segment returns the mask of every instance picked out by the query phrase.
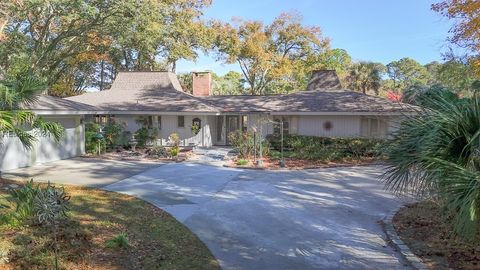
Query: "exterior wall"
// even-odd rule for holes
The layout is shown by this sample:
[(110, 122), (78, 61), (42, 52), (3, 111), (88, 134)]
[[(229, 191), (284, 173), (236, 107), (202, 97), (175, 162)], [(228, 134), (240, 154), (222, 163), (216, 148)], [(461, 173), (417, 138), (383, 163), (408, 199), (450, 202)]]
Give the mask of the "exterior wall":
[(298, 116), (297, 129), (297, 134), (302, 135), (314, 136), (329, 137), (361, 137), (360, 131), (361, 117), (359, 116)]
[(84, 127), (80, 116), (67, 116), (63, 117), (44, 117), (45, 120), (58, 122), (64, 126), (65, 130), (65, 136), (58, 142), (49, 137), (38, 137), (31, 150), (26, 150), (20, 142), (18, 138), (5, 136), (1, 139), (0, 152), (0, 170), (7, 170), (30, 166), (37, 164), (78, 156), (85, 153), (84, 136)]
[[(153, 128), (158, 128), (159, 143), (163, 145), (167, 143), (169, 137), (172, 133), (176, 133), (180, 135), (182, 145), (188, 145), (193, 144), (208, 147), (212, 146), (213, 142), (212, 133), (212, 119), (215, 119), (211, 116), (202, 116), (184, 115), (184, 127), (178, 127), (178, 116), (174, 115), (161, 115), (153, 117)], [(117, 115), (113, 118), (119, 123), (121, 123), (125, 126), (125, 130), (131, 132), (132, 134), (142, 127), (141, 124), (137, 123), (138, 115)], [(199, 118), (201, 121), (201, 129), (198, 135), (194, 135), (191, 130), (193, 118)], [(158, 117), (161, 117), (161, 128), (158, 127)]]

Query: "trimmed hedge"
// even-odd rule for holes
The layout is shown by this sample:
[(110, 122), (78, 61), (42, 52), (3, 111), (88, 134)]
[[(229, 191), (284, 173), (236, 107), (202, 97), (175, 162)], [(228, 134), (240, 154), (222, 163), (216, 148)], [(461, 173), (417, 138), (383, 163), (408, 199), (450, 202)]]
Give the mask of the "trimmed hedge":
[[(380, 148), (383, 141), (378, 139), (354, 138), (335, 138), (311, 136), (293, 135), (284, 135), (284, 151), (286, 152), (286, 156), (293, 158), (315, 160), (336, 161), (344, 159), (353, 159), (372, 158), (380, 155)], [(267, 138), (274, 150), (280, 151), (281, 145), (280, 135), (268, 135)]]

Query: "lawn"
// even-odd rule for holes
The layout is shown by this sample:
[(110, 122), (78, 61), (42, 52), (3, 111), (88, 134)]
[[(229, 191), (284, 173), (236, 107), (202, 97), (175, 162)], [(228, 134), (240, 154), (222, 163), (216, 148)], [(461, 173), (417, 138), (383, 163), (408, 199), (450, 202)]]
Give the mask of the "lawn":
[[(167, 213), (143, 201), (130, 196), (91, 188), (72, 186), (65, 186), (65, 191), (71, 196), (70, 203), (70, 217), (66, 224), (60, 227), (58, 248), (61, 269), (220, 269), (218, 263), (204, 244), (190, 231)], [(0, 227), (0, 269), (52, 269), (54, 264), (53, 247), (53, 242), (49, 228), (36, 225), (30, 226), (22, 226), (3, 221)], [(19, 184), (19, 182), (0, 180), (0, 217), (14, 210), (9, 200), (10, 193), (5, 189), (12, 184)], [(126, 236), (128, 243), (123, 247), (116, 247), (112, 243), (112, 239)]]

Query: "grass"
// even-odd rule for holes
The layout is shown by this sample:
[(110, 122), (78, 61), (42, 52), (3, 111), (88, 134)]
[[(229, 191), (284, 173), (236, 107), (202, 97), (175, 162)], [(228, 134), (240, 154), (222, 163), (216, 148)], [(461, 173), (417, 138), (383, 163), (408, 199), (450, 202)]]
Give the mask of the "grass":
[[(477, 240), (469, 241), (464, 238), (457, 236), (453, 233), (454, 229), (454, 222), (453, 215), (445, 216), (445, 210), (438, 204), (430, 201), (426, 201), (407, 206), (397, 213), (392, 221), (401, 238), (417, 256), (421, 257), (430, 269), (442, 270), (445, 269), (480, 269), (480, 246)], [(476, 239), (480, 239), (478, 234)]]
[(248, 160), (244, 159), (240, 159), (236, 161), (237, 165), (242, 166), (244, 166), (248, 164), (249, 162)]
[[(71, 186), (65, 186), (66, 192), (72, 196), (70, 203), (70, 219), (67, 224), (60, 227), (59, 239), (60, 263), (62, 269), (220, 269), (218, 263), (203, 243), (191, 232), (171, 216), (163, 211), (143, 201), (130, 196), (90, 188)], [(0, 218), (0, 269), (51, 269), (53, 265), (53, 246), (49, 228), (35, 226), (20, 226), (7, 218)], [(0, 217), (12, 211), (8, 192), (3, 188), (12, 181), (0, 180)]]

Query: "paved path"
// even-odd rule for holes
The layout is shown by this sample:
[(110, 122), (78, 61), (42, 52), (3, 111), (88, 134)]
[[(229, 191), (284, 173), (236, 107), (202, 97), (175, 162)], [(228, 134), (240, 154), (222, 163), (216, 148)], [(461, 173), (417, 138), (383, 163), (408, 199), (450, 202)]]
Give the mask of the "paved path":
[(146, 200), (170, 213), (187, 226), (205, 242), (224, 269), (402, 269), (407, 268), (397, 259), (398, 254), (385, 243), (383, 230), (378, 222), (387, 212), (402, 203), (384, 190), (376, 178), (381, 174), (382, 166), (338, 168), (298, 171), (261, 171), (232, 169), (206, 164), (221, 164), (214, 152), (208, 152), (205, 157), (193, 162), (164, 164), (105, 160), (79, 158), (53, 162), (39, 166), (4, 172), (3, 178), (20, 178), (33, 177), (37, 180), (102, 187), (106, 189), (133, 195)]
[(281, 172), (265, 171), (239, 170), (201, 164), (181, 163), (166, 165), (148, 170), (140, 174), (104, 187), (109, 190), (116, 191), (140, 197), (169, 212), (187, 226), (205, 242), (224, 269), (409, 269), (397, 258), (398, 254), (385, 243), (383, 230), (378, 222), (388, 211), (402, 203), (384, 190), (376, 178), (381, 174), (382, 167), (376, 166)]

